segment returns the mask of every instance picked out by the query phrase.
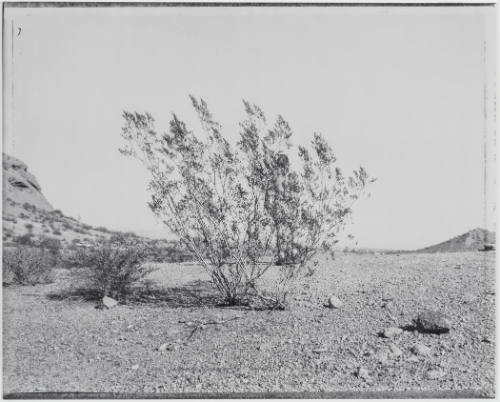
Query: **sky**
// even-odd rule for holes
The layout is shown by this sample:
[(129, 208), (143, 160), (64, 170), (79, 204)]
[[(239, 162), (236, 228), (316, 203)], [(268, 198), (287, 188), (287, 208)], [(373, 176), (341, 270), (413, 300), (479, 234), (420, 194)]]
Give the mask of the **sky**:
[(195, 8), (177, 7), (173, 8), (13, 9), (5, 9), (4, 151), (23, 160), (38, 179), (46, 198), (58, 209), (89, 224), (158, 237), (170, 236), (148, 210), (148, 173), (138, 161), (120, 155), (122, 110), (149, 112), (156, 118), (159, 131), (166, 130), (173, 111), (195, 131), (200, 127), (187, 95), (204, 98), (229, 139), (236, 140), (239, 134), (238, 122), (245, 118), (242, 98), (260, 105), (270, 119), (281, 113), (294, 129), (294, 144), (310, 143), (314, 132), (320, 132), (328, 139), (344, 172), (362, 166), (377, 180), (370, 188), (371, 197), (360, 200), (354, 207), (353, 222), (347, 229), (362, 247), (415, 249), (440, 242), (476, 227), (496, 228), (493, 112), (495, 96), (495, 10), (491, 7), (431, 7), (229, 8)]

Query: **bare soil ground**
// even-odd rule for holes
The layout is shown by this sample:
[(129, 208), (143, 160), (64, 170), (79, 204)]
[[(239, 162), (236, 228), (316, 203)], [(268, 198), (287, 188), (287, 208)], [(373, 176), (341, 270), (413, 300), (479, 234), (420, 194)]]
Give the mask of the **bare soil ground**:
[[(259, 311), (218, 306), (218, 299), (206, 282), (207, 278), (198, 266), (186, 264), (164, 264), (150, 278), (156, 281), (148, 297), (108, 310), (97, 310), (94, 302), (85, 301), (70, 285), (75, 282), (75, 271), (61, 270), (57, 283), (30, 287), (3, 287), (3, 394), (19, 392), (78, 392), (163, 393), (194, 392), (240, 393), (378, 391), (405, 392), (412, 396), (427, 391), (459, 391), (480, 396), (494, 397), (495, 321), (495, 253), (468, 252), (441, 254), (372, 255), (339, 255), (335, 261), (323, 261), (316, 275), (302, 282), (291, 299), (291, 307), (285, 311)], [(377, 335), (383, 328), (408, 326), (421, 309), (430, 307), (449, 315), (452, 327), (448, 334), (434, 335), (407, 330), (393, 338), (383, 338)], [(345, 303), (339, 310), (322, 306), (333, 293)], [(431, 348), (429, 355), (415, 355), (411, 349), (418, 344)], [(199, 327), (198, 322), (226, 322)], [(441, 374), (432, 380), (428, 374), (432, 370)], [(359, 376), (359, 368), (367, 369), (366, 376)]]

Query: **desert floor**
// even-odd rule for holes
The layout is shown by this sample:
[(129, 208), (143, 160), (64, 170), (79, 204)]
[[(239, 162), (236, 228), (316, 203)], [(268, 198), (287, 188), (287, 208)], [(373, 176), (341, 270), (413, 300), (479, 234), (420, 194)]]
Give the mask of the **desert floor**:
[[(316, 396), (355, 391), (361, 396), (379, 392), (400, 392), (415, 396), (450, 391), (461, 392), (463, 396), (494, 396), (495, 322), (495, 253), (470, 252), (441, 254), (367, 255), (339, 254), (334, 261), (322, 261), (316, 275), (303, 281), (292, 296), (290, 308), (285, 311), (262, 311), (218, 305), (216, 296), (206, 282), (207, 278), (198, 266), (187, 264), (162, 264), (152, 277), (151, 297), (106, 310), (95, 309), (95, 302), (84, 300), (74, 286), (78, 281), (77, 270), (59, 270), (56, 283), (31, 287), (9, 286), (3, 288), (3, 394), (22, 392), (220, 393), (312, 393)], [(438, 309), (450, 318), (452, 329), (448, 334), (436, 335), (407, 330), (391, 339), (378, 336), (384, 328), (408, 326), (422, 308)], [(329, 295), (336, 295), (345, 303), (338, 309), (324, 307)], [(431, 348), (429, 355), (415, 355), (411, 348), (418, 344)], [(218, 325), (208, 324), (193, 333), (199, 322), (227, 321)], [(366, 369), (365, 376), (359, 376), (359, 368)], [(429, 371), (440, 374), (431, 380)]]

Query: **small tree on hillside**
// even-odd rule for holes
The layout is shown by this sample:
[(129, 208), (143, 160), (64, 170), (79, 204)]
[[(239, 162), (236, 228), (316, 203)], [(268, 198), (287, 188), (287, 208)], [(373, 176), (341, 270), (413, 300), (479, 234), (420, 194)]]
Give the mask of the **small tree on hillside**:
[[(151, 174), (150, 189), (152, 193), (151, 209), (185, 245), (209, 274), (214, 284), (229, 304), (239, 303), (251, 296), (257, 296), (277, 307), (283, 306), (288, 286), (320, 249), (327, 250), (331, 248), (351, 211), (351, 206), (371, 180), (362, 167), (346, 178), (335, 164), (335, 156), (324, 138), (315, 133), (311, 148), (298, 147), (299, 162), (296, 167), (292, 162), (291, 128), (281, 115), (270, 126), (260, 107), (244, 102), (247, 117), (241, 124), (240, 140), (234, 146), (223, 136), (220, 124), (214, 121), (205, 101), (190, 97), (201, 123), (203, 136), (195, 135), (174, 113), (168, 133), (158, 134), (152, 115), (124, 112), (125, 124), (121, 133), (127, 144), (120, 152), (140, 159)], [(258, 281), (274, 263), (280, 266), (279, 290), (271, 298), (258, 288)]]

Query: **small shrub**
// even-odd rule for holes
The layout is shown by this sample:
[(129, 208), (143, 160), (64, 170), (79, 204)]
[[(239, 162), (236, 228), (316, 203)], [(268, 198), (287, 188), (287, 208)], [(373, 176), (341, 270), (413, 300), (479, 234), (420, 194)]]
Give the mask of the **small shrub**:
[(3, 220), (11, 222), (15, 222), (16, 221), (15, 217), (11, 216), (5, 216), (4, 215)]
[(34, 230), (33, 229), (33, 224), (29, 223), (27, 224), (25, 224), (26, 229), (28, 229), (30, 231)]
[(39, 241), (38, 243), (38, 247), (46, 250), (51, 254), (55, 256), (59, 255), (62, 247), (62, 243), (59, 239), (45, 236), (42, 236)]
[(60, 235), (62, 234), (60, 230), (56, 229), (55, 230), (54, 228), (52, 233), (55, 235)]
[(36, 212), (34, 211), (36, 211), (36, 207), (33, 205), (29, 203), (26, 202), (22, 204), (22, 206), (25, 210), (30, 211)]
[(67, 222), (65, 220), (62, 224), (63, 229), (68, 230), (73, 230), (73, 226)]
[(132, 288), (132, 286), (154, 270), (154, 268), (144, 264), (146, 256), (142, 249), (135, 247), (128, 247), (118, 246), (107, 243), (97, 247), (93, 247), (83, 251), (80, 259), (81, 263), (90, 269), (89, 280), (89, 284), (93, 290), (97, 291), (101, 297), (108, 296), (120, 301), (125, 301)]
[(24, 246), (34, 246), (33, 235), (32, 233), (28, 233), (21, 236), (16, 237), (14, 240), (17, 244)]
[(27, 247), (19, 247), (14, 250), (4, 250), (3, 255), (3, 268), (4, 282), (9, 281), (22, 285), (28, 285), (43, 284), (53, 282), (52, 266), (53, 260), (52, 256), (46, 251), (35, 248)]
[(159, 263), (172, 262), (181, 262), (190, 261), (194, 259), (193, 255), (180, 243), (177, 244), (173, 243), (161, 243), (157, 241), (152, 241), (147, 247), (148, 260)]
[(76, 268), (85, 268), (85, 263), (83, 260), (85, 256), (85, 250), (83, 246), (79, 243), (73, 241), (66, 246), (61, 248), (59, 256), (59, 266), (62, 268), (69, 268), (67, 269)]

